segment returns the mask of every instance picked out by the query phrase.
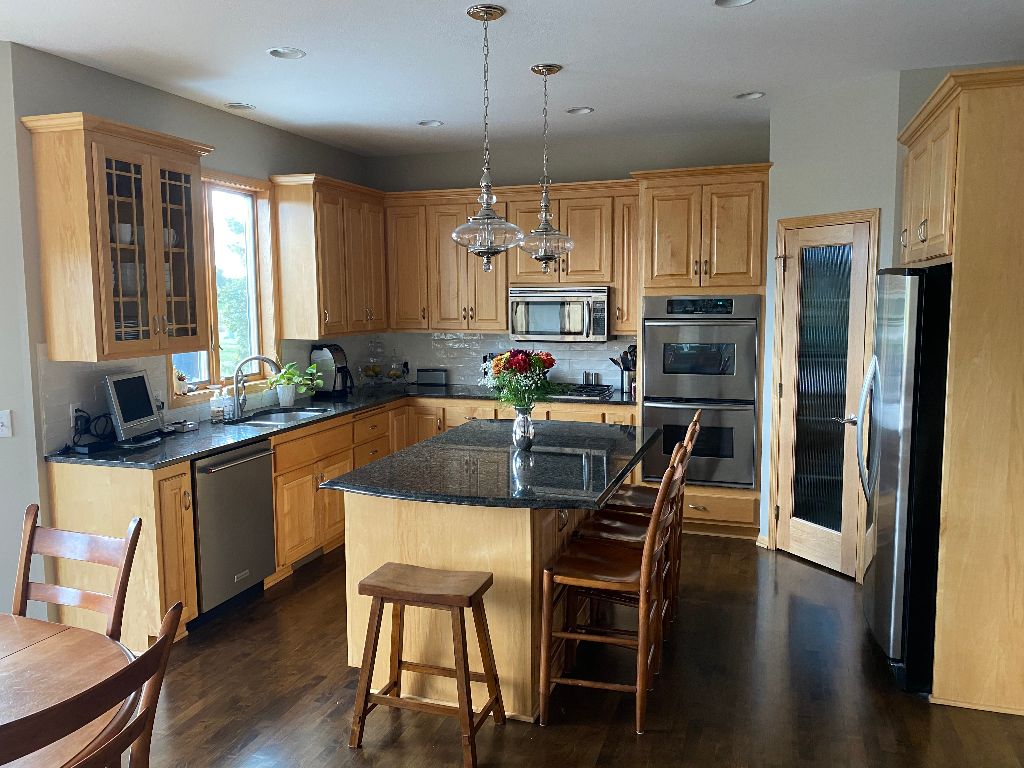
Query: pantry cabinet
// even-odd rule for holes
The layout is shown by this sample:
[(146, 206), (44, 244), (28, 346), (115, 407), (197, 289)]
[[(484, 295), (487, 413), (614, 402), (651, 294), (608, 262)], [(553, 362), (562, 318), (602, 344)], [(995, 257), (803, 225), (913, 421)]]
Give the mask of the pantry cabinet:
[(420, 330), (429, 328), (428, 313), (428, 263), (426, 245), (426, 218), (425, 207), (420, 205), (388, 207), (386, 216), (387, 228), (386, 245), (389, 286), (390, 328), (397, 330)]
[(387, 273), (386, 269), (383, 194), (375, 190), (313, 174), (272, 176), (280, 263), (288, 266), (279, 270), (280, 298), (278, 305), (282, 337), (312, 340), (349, 333), (363, 333), (387, 328)]
[(902, 263), (910, 263), (953, 255), (953, 221), (956, 172), (959, 116), (959, 105), (953, 102), (935, 116), (926, 129), (908, 141), (904, 173), (902, 224), (900, 238)]
[(49, 357), (54, 360), (100, 361), (154, 354), (208, 349), (209, 333), (204, 222), (200, 158), (212, 151), (212, 147), (78, 113), (21, 118), (32, 134), (44, 314)]
[(761, 285), (767, 223), (767, 164), (644, 172), (632, 174), (640, 181), (640, 237), (645, 289), (675, 289), (693, 287), (745, 287)]

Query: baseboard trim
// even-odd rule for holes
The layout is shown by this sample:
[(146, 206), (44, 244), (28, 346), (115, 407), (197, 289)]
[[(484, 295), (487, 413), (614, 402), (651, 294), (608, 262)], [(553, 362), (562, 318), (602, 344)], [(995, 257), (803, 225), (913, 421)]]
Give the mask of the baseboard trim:
[(769, 549), (768, 539), (767, 535), (759, 534), (755, 541), (756, 546), (766, 549)]
[(719, 524), (683, 520), (683, 533), (691, 534), (743, 539), (753, 541), (759, 536), (759, 528), (739, 525)]

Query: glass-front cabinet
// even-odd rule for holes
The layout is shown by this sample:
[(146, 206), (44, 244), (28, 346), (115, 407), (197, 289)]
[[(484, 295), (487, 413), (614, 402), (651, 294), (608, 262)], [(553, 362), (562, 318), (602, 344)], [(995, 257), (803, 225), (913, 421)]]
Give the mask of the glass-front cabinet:
[(187, 352), (207, 349), (209, 342), (208, 296), (200, 158), (213, 148), (79, 113), (22, 118), (33, 134), (43, 285), (43, 295), (49, 357), (55, 360), (105, 360), (163, 352)]

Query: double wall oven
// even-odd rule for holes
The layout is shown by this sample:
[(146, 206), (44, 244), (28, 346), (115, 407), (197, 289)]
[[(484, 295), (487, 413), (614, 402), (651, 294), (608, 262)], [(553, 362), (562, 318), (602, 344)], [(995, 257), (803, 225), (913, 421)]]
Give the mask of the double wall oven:
[(758, 363), (758, 322), (761, 298), (756, 295), (734, 296), (649, 296), (644, 299), (643, 343), (644, 377), (643, 426), (662, 428), (661, 448), (650, 451), (643, 461), (643, 479), (657, 482), (667, 468), (673, 445), (682, 440), (695, 411), (702, 409), (701, 430), (688, 470), (688, 480), (702, 484), (752, 488), (755, 484), (756, 410)]

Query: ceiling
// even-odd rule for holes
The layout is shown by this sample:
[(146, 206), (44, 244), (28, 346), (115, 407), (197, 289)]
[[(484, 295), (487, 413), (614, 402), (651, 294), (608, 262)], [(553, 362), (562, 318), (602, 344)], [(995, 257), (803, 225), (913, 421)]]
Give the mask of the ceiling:
[[(553, 132), (561, 138), (668, 133), (708, 126), (766, 124), (771, 103), (843, 80), (883, 71), (1024, 58), (1024, 2), (1017, 0), (760, 0), (739, 9), (717, 8), (711, 0), (578, 1), (506, 0), (508, 15), (491, 25), (493, 135), (496, 141), (532, 139), (539, 131), (541, 82), (528, 68), (537, 62), (563, 63), (565, 71), (551, 79)], [(0, 36), (216, 107), (233, 100), (257, 106), (246, 117), (370, 156), (469, 149), (479, 144), (481, 100), (481, 25), (465, 15), (470, 0), (175, 0), (37, 0), (0, 3)], [(271, 46), (296, 46), (309, 52), (302, 60), (277, 60), (264, 53)], [(767, 91), (767, 99), (737, 102), (732, 95), (749, 90)], [(564, 109), (589, 104), (597, 110), (589, 116), (569, 116)], [(422, 119), (445, 120), (444, 128), (422, 128), (415, 124)]]

